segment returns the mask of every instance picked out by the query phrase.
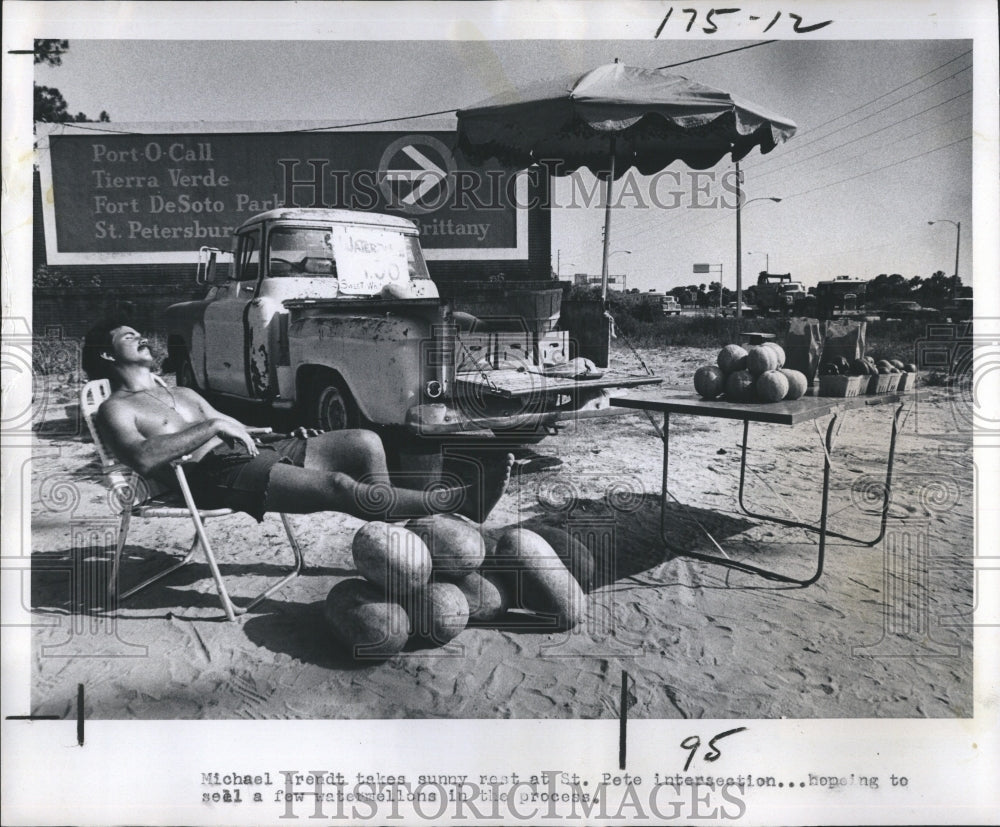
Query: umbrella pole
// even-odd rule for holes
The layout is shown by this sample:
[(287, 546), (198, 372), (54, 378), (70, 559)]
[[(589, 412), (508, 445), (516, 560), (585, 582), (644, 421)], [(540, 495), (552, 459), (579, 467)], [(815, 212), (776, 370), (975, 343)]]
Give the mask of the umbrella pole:
[(607, 302), (608, 278), (608, 265), (610, 245), (610, 228), (612, 187), (615, 171), (615, 157), (616, 141), (613, 134), (610, 138), (610, 168), (606, 188), (606, 200), (603, 245), (601, 292), (603, 302)]

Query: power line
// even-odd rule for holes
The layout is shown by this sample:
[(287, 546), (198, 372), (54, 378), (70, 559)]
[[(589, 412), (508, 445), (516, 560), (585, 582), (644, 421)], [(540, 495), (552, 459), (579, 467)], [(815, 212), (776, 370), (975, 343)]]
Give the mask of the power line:
[[(922, 126), (916, 131), (902, 137), (895, 138), (894, 142), (897, 146), (913, 138), (926, 136), (928, 132), (944, 127), (948, 127), (961, 118), (968, 118), (971, 113), (965, 112), (940, 123), (928, 126)], [(810, 174), (816, 175), (866, 155), (870, 153), (871, 149), (865, 149), (852, 155), (840, 158), (824, 166), (810, 170)], [(769, 170), (756, 177), (762, 178), (776, 170)]]
[(722, 56), (742, 51), (777, 42), (777, 40), (768, 40), (708, 55), (658, 67), (655, 69), (660, 70), (672, 68)]
[(396, 122), (453, 113), (459, 110), (456, 108), (449, 109), (426, 113), (374, 120), (303, 129), (292, 131), (305, 133), (330, 130), (344, 129), (362, 126), (376, 125)]
[[(860, 173), (799, 192), (782, 196), (784, 200), (808, 194), (894, 167), (906, 162), (971, 139), (971, 134), (946, 144)], [(722, 215), (715, 219), (670, 235), (671, 240), (688, 235), (693, 232), (703, 231), (724, 220), (728, 219), (729, 215)], [(662, 229), (662, 225), (651, 224), (650, 226), (630, 235), (625, 235), (629, 244), (633, 246), (637, 239), (656, 229)]]
[[(634, 246), (637, 241), (655, 230), (663, 231), (668, 229), (674, 222), (668, 216), (654, 214), (644, 222), (639, 222), (628, 228), (623, 228), (623, 235), (629, 244)], [(963, 93), (914, 115), (907, 117), (866, 135), (851, 140), (825, 151), (801, 160), (803, 161), (820, 156), (836, 149), (880, 132), (904, 122), (933, 109), (969, 94)], [(726, 216), (721, 216), (705, 223), (698, 222), (695, 226), (683, 230), (679, 233), (669, 236), (673, 238), (698, 231), (706, 230), (715, 224), (725, 220)], [(857, 158), (860, 154), (841, 159), (814, 172), (820, 172)], [(674, 216), (675, 221), (680, 216), (687, 216), (691, 214), (679, 211)], [(917, 132), (899, 140), (907, 140), (923, 133)], [(762, 178), (771, 172), (765, 172), (758, 177)], [(875, 172), (885, 167), (879, 167), (869, 172)], [(937, 127), (946, 126), (947, 123), (937, 124)], [(838, 182), (831, 182), (831, 186)], [(889, 165), (893, 166), (900, 161)], [(852, 180), (848, 178), (843, 180)], [(784, 196), (787, 198), (792, 196)]]
[(855, 175), (803, 191), (784, 196), (784, 201), (789, 199), (825, 189), (832, 186), (872, 174), (924, 156), (944, 149), (971, 139), (971, 134), (946, 144), (908, 157)]
[[(891, 246), (899, 246), (902, 242), (920, 237), (925, 235), (924, 230), (915, 231), (903, 236), (898, 236), (890, 240), (880, 244), (861, 247), (843, 249), (837, 247), (837, 254), (841, 255), (852, 253), (865, 252)], [(823, 257), (829, 257), (830, 253), (826, 251), (809, 254), (796, 253), (796, 257), (802, 259), (807, 259)]]
[[(453, 108), (433, 112), (373, 120), (292, 130), (288, 130), (284, 134), (308, 133), (351, 128), (362, 126), (376, 125), (417, 119), (456, 112), (458, 109)], [(65, 126), (90, 131), (128, 135), (144, 135), (148, 133), (117, 129), (111, 127), (85, 126), (78, 122), (53, 122)]]
[(822, 156), (863, 139), (871, 137), (954, 101), (971, 94), (973, 90), (968, 90), (918, 112), (893, 122), (883, 127), (848, 140), (796, 161), (786, 164), (779, 168), (768, 169), (754, 176), (755, 180), (763, 178), (776, 172), (783, 172), (803, 162)]
[[(41, 121), (37, 123), (51, 124), (89, 131), (137, 136), (141, 136), (148, 133), (143, 133), (132, 131), (117, 129), (111, 127), (87, 126), (82, 125), (81, 122), (70, 121), (66, 122), (53, 122)], [(100, 123), (98, 122), (89, 122), (92, 123)]]
[[(861, 104), (824, 122), (813, 127), (808, 131), (812, 132), (818, 130), (825, 126), (864, 108), (928, 76), (961, 58), (971, 54), (972, 50), (970, 49), (918, 77), (906, 82), (871, 100)], [(792, 148), (797, 150), (801, 145)]]
[[(769, 161), (777, 162), (784, 161), (785, 156), (789, 153), (813, 144), (864, 121), (873, 116), (884, 113), (888, 108), (925, 92), (967, 70), (972, 67), (966, 67), (929, 86), (923, 88), (897, 101), (884, 109), (832, 131), (825, 135), (817, 136), (812, 140), (789, 148), (783, 151), (780, 157), (772, 156), (764, 159), (762, 163), (756, 166), (751, 166), (750, 169), (755, 172), (764, 169), (758, 177), (763, 177), (777, 170), (766, 169)], [(970, 49), (961, 54), (939, 65), (920, 76), (904, 83), (881, 95), (831, 119), (816, 127), (813, 131), (866, 107), (940, 70), (971, 53)], [(638, 230), (641, 235), (648, 229), (663, 228), (663, 217), (654, 217), (645, 225), (640, 225)], [(854, 142), (867, 136), (861, 136), (807, 157), (801, 161), (817, 157)], [(894, 122), (890, 126), (902, 123), (917, 116), (913, 115)], [(800, 162), (796, 161), (791, 164), (785, 164), (780, 168), (784, 169)], [(942, 103), (947, 103), (962, 95), (958, 95)], [(922, 114), (936, 107), (933, 106), (916, 115)], [(871, 135), (883, 130), (884, 128), (867, 134)], [(834, 166), (841, 161), (830, 166)]]
[[(706, 230), (710, 227), (724, 220), (730, 218), (730, 214), (724, 214), (705, 223), (700, 223), (692, 227), (670, 234), (670, 240), (685, 236), (691, 233)], [(627, 244), (634, 245), (635, 240), (643, 236), (656, 229), (663, 229), (663, 225), (652, 224), (631, 235), (626, 235)]]
[[(843, 126), (831, 131), (824, 135), (819, 136), (790, 148), (784, 152), (782, 157), (787, 156), (789, 153), (797, 151), (820, 141), (824, 140), (829, 137), (859, 124), (869, 119), (883, 114), (893, 107), (901, 103), (927, 91), (944, 82), (953, 78), (959, 74), (972, 68), (970, 65), (933, 84), (917, 91), (891, 104), (883, 109), (856, 120)], [(763, 166), (768, 161), (773, 161), (778, 160), (775, 158), (768, 158), (759, 166)], [(878, 100), (877, 98), (864, 105), (866, 106)], [(827, 125), (833, 121), (826, 121)], [(837, 147), (832, 147), (827, 150), (834, 149)], [(971, 89), (970, 91), (964, 94), (971, 93)], [(948, 100), (956, 99), (954, 97)], [(808, 157), (817, 157), (815, 155)], [(908, 119), (907, 117), (902, 120)], [(838, 116), (838, 118), (844, 116)], [(926, 111), (930, 110), (922, 110)]]

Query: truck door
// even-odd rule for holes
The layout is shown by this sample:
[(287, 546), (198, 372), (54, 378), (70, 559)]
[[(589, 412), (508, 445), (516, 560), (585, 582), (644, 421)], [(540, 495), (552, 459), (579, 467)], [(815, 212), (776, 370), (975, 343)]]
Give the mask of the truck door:
[(255, 292), (260, 266), (261, 227), (257, 226), (239, 235), (231, 280), (219, 287), (215, 299), (205, 310), (206, 366), (208, 385), (212, 391), (246, 396), (248, 392), (245, 355), (245, 311)]

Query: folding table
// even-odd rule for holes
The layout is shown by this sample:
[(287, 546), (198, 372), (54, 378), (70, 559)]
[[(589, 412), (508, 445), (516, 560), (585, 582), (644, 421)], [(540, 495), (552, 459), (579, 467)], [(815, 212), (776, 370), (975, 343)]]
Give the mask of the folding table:
[[(893, 461), (901, 414), (905, 406), (902, 394), (882, 394), (844, 398), (815, 396), (811, 393), (797, 400), (772, 403), (743, 403), (702, 399), (691, 393), (679, 391), (648, 398), (612, 397), (612, 406), (663, 413), (663, 447), (660, 534), (665, 547), (671, 548), (666, 532), (666, 511), (669, 494), (669, 427), (671, 414), (738, 420), (743, 422), (738, 503), (743, 512), (757, 519), (816, 532), (819, 536), (816, 569), (810, 577), (801, 579), (722, 556), (690, 551), (682, 551), (686, 556), (761, 576), (770, 580), (794, 584), (804, 587), (816, 582), (822, 574), (827, 536), (831, 536), (871, 546), (880, 542), (884, 536), (891, 494)], [(807, 523), (749, 510), (744, 502), (747, 450), (750, 423), (793, 425), (812, 421), (830, 414), (824, 444), (823, 476), (819, 524)], [(834, 428), (839, 414), (847, 409), (899, 403), (892, 417), (879, 533), (872, 539), (859, 538), (827, 529), (828, 507)], [(725, 554), (724, 549), (708, 534), (714, 545)]]

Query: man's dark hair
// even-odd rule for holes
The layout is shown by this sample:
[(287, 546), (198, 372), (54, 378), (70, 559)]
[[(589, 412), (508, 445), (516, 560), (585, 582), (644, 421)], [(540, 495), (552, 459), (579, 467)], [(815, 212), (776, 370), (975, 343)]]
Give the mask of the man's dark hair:
[(130, 323), (120, 318), (110, 318), (91, 328), (85, 335), (82, 353), (82, 366), (89, 379), (112, 379), (114, 375), (112, 371), (112, 364), (102, 358), (102, 354), (111, 353), (113, 345), (111, 333), (115, 330)]

